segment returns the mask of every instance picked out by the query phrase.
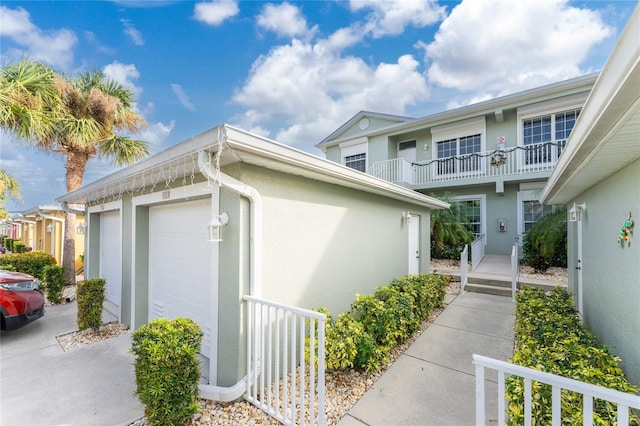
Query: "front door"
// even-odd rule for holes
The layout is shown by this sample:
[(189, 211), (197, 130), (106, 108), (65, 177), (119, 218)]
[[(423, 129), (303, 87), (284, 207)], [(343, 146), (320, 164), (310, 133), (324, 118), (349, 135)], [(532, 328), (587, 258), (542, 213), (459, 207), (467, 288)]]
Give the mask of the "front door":
[(409, 243), (408, 252), (408, 274), (418, 274), (420, 271), (420, 264), (419, 266), (420, 258), (419, 240), (420, 222), (420, 217), (418, 216), (409, 215), (407, 220), (408, 222), (408, 239)]

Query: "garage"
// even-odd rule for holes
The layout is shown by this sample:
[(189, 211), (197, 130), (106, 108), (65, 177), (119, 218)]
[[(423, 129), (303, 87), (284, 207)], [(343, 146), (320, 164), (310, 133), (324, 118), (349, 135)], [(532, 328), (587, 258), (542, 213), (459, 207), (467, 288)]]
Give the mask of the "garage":
[(106, 279), (105, 299), (115, 305), (118, 309), (121, 304), (121, 293), (122, 283), (121, 270), (122, 272), (121, 261), (122, 261), (120, 211), (116, 210), (100, 214), (100, 277)]
[(211, 353), (211, 322), (215, 311), (213, 299), (217, 294), (217, 289), (212, 287), (212, 277), (214, 273), (212, 265), (212, 251), (217, 245), (207, 241), (207, 227), (211, 220), (211, 198), (199, 200), (154, 206), (149, 208), (149, 319), (187, 317), (197, 322), (203, 331), (203, 337), (201, 351), (205, 359), (202, 365), (202, 374), (206, 375), (208, 360)]

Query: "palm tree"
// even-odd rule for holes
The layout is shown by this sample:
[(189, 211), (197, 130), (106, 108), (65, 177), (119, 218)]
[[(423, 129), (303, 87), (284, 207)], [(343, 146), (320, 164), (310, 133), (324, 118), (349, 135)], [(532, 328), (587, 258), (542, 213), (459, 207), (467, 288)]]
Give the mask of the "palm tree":
[(439, 197), (434, 194), (430, 194), (432, 197), (439, 198), (450, 203), (451, 207), (447, 209), (432, 210), (431, 215), (431, 239), (433, 250), (432, 256), (435, 258), (443, 258), (444, 254), (446, 248), (457, 248), (465, 244), (473, 242), (473, 235), (469, 228), (469, 222), (466, 217), (459, 214), (452, 199), (453, 195), (449, 193), (445, 193), (444, 195)]
[[(21, 105), (14, 97), (6, 96), (12, 103), (9, 108), (0, 107), (0, 126), (14, 134), (21, 140), (41, 149), (64, 155), (66, 159), (66, 188), (69, 193), (81, 187), (87, 162), (98, 155), (110, 158), (119, 166), (130, 164), (149, 154), (148, 143), (115, 133), (131, 134), (141, 129), (146, 123), (134, 109), (134, 101), (132, 92), (116, 81), (109, 79), (100, 71), (86, 72), (74, 78), (62, 77), (51, 70), (47, 79), (33, 90), (34, 94), (45, 99), (40, 103), (32, 102), (21, 108), (28, 112), (32, 106), (34, 117), (45, 116), (41, 121), (21, 119), (3, 111), (15, 109), (14, 104)], [(75, 241), (76, 215), (65, 208), (65, 228), (63, 264), (66, 282), (75, 282)], [(0, 84), (0, 88), (28, 86), (24, 81), (15, 81), (19, 77), (29, 81), (27, 72), (22, 74), (9, 72), (12, 68), (47, 67), (39, 63), (23, 61), (19, 64), (7, 66), (8, 71), (3, 70), (3, 76), (8, 82)], [(4, 104), (5, 98), (4, 92), (0, 97)], [(52, 88), (56, 96), (49, 95)]]
[(10, 174), (4, 170), (0, 168), (0, 219), (4, 219), (8, 217), (8, 214), (4, 207), (4, 203), (5, 204), (9, 196), (10, 196), (17, 200), (21, 200), (21, 195), (19, 191), (20, 187), (18, 181)]

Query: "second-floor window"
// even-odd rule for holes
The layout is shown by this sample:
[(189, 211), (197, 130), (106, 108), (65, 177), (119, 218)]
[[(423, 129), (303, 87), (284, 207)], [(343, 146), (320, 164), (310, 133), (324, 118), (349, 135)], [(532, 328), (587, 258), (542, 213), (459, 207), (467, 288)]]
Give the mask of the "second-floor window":
[[(536, 164), (549, 162), (556, 159), (562, 150), (571, 132), (580, 113), (580, 108), (571, 110), (529, 118), (523, 120), (523, 144), (528, 147), (525, 157), (525, 164)], [(556, 144), (555, 146), (547, 143), (552, 143)]]
[(480, 169), (480, 158), (475, 156), (468, 155), (481, 152), (481, 134), (476, 134), (437, 142), (437, 158), (445, 161), (438, 161), (438, 175), (462, 173), (476, 171)]
[(351, 168), (362, 172), (366, 172), (366, 156), (365, 152), (360, 154), (345, 156), (344, 161), (346, 166)]

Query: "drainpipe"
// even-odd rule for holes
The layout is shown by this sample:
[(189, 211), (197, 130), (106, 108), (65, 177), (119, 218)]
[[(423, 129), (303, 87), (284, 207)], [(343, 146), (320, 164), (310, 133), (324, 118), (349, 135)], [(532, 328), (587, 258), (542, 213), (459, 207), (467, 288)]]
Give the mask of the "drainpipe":
[[(262, 293), (262, 197), (256, 189), (241, 182), (221, 172), (215, 173), (211, 170), (210, 165), (207, 161), (207, 154), (201, 150), (198, 155), (198, 164), (201, 173), (209, 179), (220, 183), (220, 185), (248, 199), (250, 203), (250, 287), (249, 292), (251, 296), (261, 297)], [(231, 387), (223, 387), (203, 384), (199, 384), (200, 398), (223, 402), (228, 402), (238, 399), (246, 390), (247, 375)]]

